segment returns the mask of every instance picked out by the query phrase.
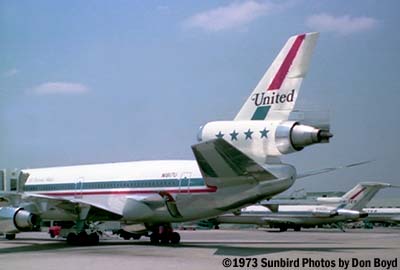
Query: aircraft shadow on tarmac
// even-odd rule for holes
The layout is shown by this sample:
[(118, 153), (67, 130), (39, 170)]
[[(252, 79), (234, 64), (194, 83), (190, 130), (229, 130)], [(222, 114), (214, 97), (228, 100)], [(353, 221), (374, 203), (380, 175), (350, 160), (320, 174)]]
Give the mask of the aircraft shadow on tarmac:
[[(269, 242), (249, 241), (236, 243), (232, 242), (214, 241), (216, 242), (199, 242), (191, 241), (189, 242), (183, 242), (179, 245), (159, 245), (160, 248), (172, 248), (179, 249), (183, 248), (206, 249), (215, 249), (214, 255), (223, 256), (250, 256), (265, 255), (284, 252), (302, 251), (309, 252), (326, 252), (345, 253), (349, 250), (366, 250), (389, 249), (391, 248), (379, 247), (360, 247), (354, 246), (342, 247), (329, 247), (333, 243), (313, 242)], [(43, 241), (43, 239), (30, 239), (19, 239), (12, 241), (0, 241), (1, 245), (8, 243), (13, 246), (2, 248), (0, 248), (0, 254), (35, 252), (54, 250), (61, 250), (63, 249), (71, 251), (77, 248), (81, 250), (83, 249), (95, 251), (96, 246), (69, 246), (64, 240), (51, 239), (53, 240), (46, 239), (46, 243), (32, 243), (32, 241)], [(156, 247), (148, 242), (139, 241), (141, 242), (125, 241), (127, 242), (105, 240), (107, 241), (101, 241), (99, 246), (104, 247), (128, 246), (137, 247), (141, 246), (152, 247)], [(302, 247), (298, 245), (305, 245), (308, 244), (323, 244), (327, 246), (309, 247)], [(246, 245), (272, 245), (275, 247), (249, 247)], [(292, 245), (294, 246), (279, 247), (279, 245)]]

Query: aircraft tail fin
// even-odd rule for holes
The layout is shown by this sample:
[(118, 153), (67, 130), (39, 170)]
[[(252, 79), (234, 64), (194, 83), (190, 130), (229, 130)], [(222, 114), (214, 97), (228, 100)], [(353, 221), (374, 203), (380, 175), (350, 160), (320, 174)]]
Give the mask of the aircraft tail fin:
[(313, 51), (315, 47), (319, 33), (307, 33), (290, 37), (262, 78), (237, 115), (234, 120), (287, 120), (291, 111), (293, 110), (302, 81), (307, 72)]
[(392, 185), (387, 183), (373, 182), (361, 182), (352, 189), (342, 196), (342, 201), (346, 204), (344, 208), (354, 210), (360, 210), (365, 207), (370, 200), (374, 197), (379, 190), (383, 188), (392, 187)]

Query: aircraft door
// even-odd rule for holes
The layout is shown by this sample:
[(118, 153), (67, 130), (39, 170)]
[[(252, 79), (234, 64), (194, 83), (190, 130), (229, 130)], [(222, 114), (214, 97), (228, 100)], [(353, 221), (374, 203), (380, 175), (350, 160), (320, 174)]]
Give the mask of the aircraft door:
[(81, 176), (80, 179), (79, 177), (75, 183), (75, 193), (74, 197), (78, 199), (81, 198), (82, 198), (83, 180), (83, 179)]
[(189, 193), (190, 189), (191, 172), (183, 172), (180, 177), (179, 182), (179, 192), (182, 193)]

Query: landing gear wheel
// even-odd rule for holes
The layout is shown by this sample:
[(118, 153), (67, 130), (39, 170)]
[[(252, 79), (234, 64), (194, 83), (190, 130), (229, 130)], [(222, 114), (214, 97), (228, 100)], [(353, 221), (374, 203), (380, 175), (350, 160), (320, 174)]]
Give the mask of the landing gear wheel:
[(99, 242), (99, 235), (96, 233), (92, 233), (88, 235), (86, 232), (80, 232), (78, 235), (72, 232), (68, 234), (67, 239), (67, 243), (71, 245), (97, 245)]
[(170, 236), (169, 238), (170, 234), (168, 233), (164, 233), (160, 235), (160, 240), (161, 244), (168, 244), (170, 239), (169, 240)]
[(74, 233), (69, 233), (67, 236), (67, 243), (70, 245), (74, 245), (78, 243), (77, 235)]
[(134, 240), (139, 240), (141, 237), (141, 235), (139, 234), (133, 234), (132, 237)]
[(84, 232), (80, 232), (77, 236), (77, 244), (82, 245), (87, 245), (89, 241), (88, 241), (89, 239), (87, 238), (89, 238), (86, 232), (82, 231)]
[(7, 240), (14, 240), (16, 238), (16, 234), (6, 234), (5, 237)]
[(122, 238), (125, 240), (129, 240), (132, 238), (130, 236), (126, 234), (127, 235), (122, 235)]
[(297, 231), (301, 231), (301, 226), (295, 226), (294, 229), (294, 231), (299, 232)]
[(96, 233), (91, 233), (90, 235), (89, 233), (88, 240), (88, 244), (92, 245), (96, 245), (99, 244), (99, 235)]
[(180, 236), (179, 233), (173, 231), (173, 229), (170, 224), (163, 224), (165, 225), (154, 226), (152, 229), (152, 233), (150, 236), (150, 242), (153, 244), (160, 244), (160, 243), (164, 245), (171, 244), (179, 244), (180, 240)]
[(279, 229), (280, 232), (284, 232), (287, 231), (287, 227), (285, 226), (280, 226)]
[(179, 233), (175, 232), (172, 232), (170, 239), (172, 245), (173, 244), (179, 244), (180, 242), (180, 237)]
[(151, 244), (159, 244), (160, 240), (160, 235), (158, 233), (154, 233), (154, 231), (150, 236), (150, 240)]

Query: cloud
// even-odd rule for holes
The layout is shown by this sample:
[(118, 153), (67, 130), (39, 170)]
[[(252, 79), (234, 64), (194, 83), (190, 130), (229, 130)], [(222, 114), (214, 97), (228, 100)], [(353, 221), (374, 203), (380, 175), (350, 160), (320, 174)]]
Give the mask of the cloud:
[(190, 28), (199, 28), (207, 31), (214, 32), (231, 29), (243, 26), (266, 14), (277, 6), (267, 2), (247, 1), (243, 2), (235, 2), (228, 5), (219, 7), (193, 15), (184, 21), (184, 26)]
[(8, 70), (3, 73), (3, 77), (11, 77), (17, 74), (18, 72), (19, 74), (19, 70), (15, 68), (11, 68), (13, 69)]
[(33, 88), (33, 93), (40, 95), (61, 94), (83, 94), (89, 91), (88, 87), (84, 85), (79, 83), (63, 82), (47, 82), (39, 85)]
[(336, 17), (325, 13), (309, 16), (306, 20), (306, 25), (314, 30), (318, 31), (333, 32), (343, 35), (347, 35), (353, 33), (367, 31), (372, 29), (376, 27), (379, 21), (370, 17), (352, 17), (348, 15), (340, 16)]

